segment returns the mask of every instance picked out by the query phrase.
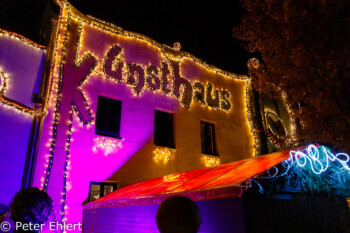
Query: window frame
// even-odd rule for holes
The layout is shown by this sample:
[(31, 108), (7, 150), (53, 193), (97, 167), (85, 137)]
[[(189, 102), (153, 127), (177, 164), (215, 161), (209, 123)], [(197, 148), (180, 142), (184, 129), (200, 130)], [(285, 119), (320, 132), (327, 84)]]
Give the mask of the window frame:
[[(94, 201), (95, 200), (90, 200), (91, 196), (91, 189), (92, 185), (99, 185), (100, 187), (100, 197), (98, 199), (106, 195), (103, 194), (104, 192), (104, 186), (106, 185), (111, 186), (112, 184), (113, 188), (113, 192), (117, 190), (118, 182), (100, 182), (90, 181), (89, 190), (88, 198), (88, 202)], [(105, 194), (107, 195), (109, 194)]]
[[(216, 129), (216, 123), (204, 120), (200, 120), (200, 130), (201, 148), (201, 153), (207, 155), (215, 156), (219, 156), (216, 141), (216, 132), (215, 127)], [(205, 126), (205, 130), (207, 130), (207, 126), (210, 125), (213, 127), (212, 141), (213, 143), (213, 152), (215, 153), (208, 153), (207, 151), (203, 151), (203, 147), (202, 130), (202, 122)]]
[[(160, 109), (155, 109), (154, 114), (154, 133), (153, 137), (154, 141), (154, 145), (156, 146), (168, 148), (174, 149), (176, 148), (175, 143), (175, 131), (174, 122), (175, 114), (171, 112), (162, 110)], [(171, 116), (171, 140), (171, 145), (161, 145), (161, 144), (156, 142), (156, 125), (157, 123), (156, 118), (157, 112), (163, 113)]]
[[(108, 97), (100, 95), (98, 97), (96, 109), (95, 129), (95, 135), (99, 135), (109, 137), (120, 139), (122, 139), (121, 135), (120, 137), (121, 131), (122, 105), (122, 101), (118, 99), (115, 99)], [(106, 118), (100, 115), (103, 115), (98, 113), (98, 108), (100, 99), (105, 99), (110, 102), (120, 103), (118, 104), (120, 105), (119, 112), (119, 122), (118, 131), (116, 135), (112, 134), (114, 133), (106, 132), (101, 132), (97, 131), (97, 121), (99, 117)]]

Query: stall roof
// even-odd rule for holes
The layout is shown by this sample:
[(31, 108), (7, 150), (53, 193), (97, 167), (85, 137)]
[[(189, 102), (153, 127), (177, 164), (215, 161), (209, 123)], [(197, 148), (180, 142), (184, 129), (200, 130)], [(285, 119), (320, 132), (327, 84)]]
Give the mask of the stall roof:
[[(202, 200), (236, 197), (240, 197), (245, 189), (240, 184), (250, 178), (255, 177), (263, 173), (271, 167), (278, 165), (283, 161), (289, 158), (289, 149), (285, 151), (277, 152), (261, 156), (233, 162), (210, 168), (205, 168), (178, 173), (152, 179), (131, 184), (109, 194), (85, 205), (84, 209), (130, 206), (143, 205), (158, 204), (167, 197), (178, 194), (190, 197), (195, 201)], [(305, 148), (296, 148), (298, 150)]]

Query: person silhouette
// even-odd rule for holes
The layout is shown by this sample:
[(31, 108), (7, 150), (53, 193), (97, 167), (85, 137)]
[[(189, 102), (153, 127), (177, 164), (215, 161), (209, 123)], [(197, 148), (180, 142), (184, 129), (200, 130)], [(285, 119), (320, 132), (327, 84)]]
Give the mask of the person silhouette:
[(157, 211), (156, 220), (157, 225), (158, 229), (161, 233), (197, 233), (200, 227), (201, 221), (201, 217), (200, 210), (196, 203), (188, 197), (177, 195), (178, 196), (173, 196), (166, 199), (162, 202)]

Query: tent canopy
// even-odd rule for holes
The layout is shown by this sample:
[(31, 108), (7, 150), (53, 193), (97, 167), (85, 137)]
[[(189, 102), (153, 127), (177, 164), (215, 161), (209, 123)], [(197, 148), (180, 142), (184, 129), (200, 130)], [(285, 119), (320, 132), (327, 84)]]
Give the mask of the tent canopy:
[(240, 197), (246, 187), (241, 184), (248, 179), (255, 177), (265, 172), (270, 168), (279, 164), (283, 161), (289, 158), (289, 150), (277, 152), (261, 156), (233, 162), (210, 168), (205, 168), (178, 173), (139, 182), (128, 185), (109, 194), (85, 205), (84, 209), (127, 206), (158, 204), (168, 197), (174, 195), (182, 195), (187, 196), (196, 201), (201, 200), (205, 200), (235, 197)]

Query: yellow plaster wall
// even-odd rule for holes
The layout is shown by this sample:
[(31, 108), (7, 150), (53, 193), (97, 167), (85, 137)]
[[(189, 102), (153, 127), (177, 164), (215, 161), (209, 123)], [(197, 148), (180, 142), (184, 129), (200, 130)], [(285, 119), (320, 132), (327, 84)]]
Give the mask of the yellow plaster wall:
[[(149, 108), (155, 109), (148, 112), (151, 116), (147, 117), (154, 119), (154, 111), (156, 109), (174, 112), (174, 129), (176, 149), (172, 149), (155, 146), (153, 138), (144, 146), (117, 171), (108, 180), (120, 181), (120, 186), (124, 186), (130, 183), (161, 176), (205, 167), (201, 150), (200, 120), (207, 121), (215, 124), (216, 145), (219, 156), (208, 156), (220, 159), (220, 164), (226, 163), (247, 158), (254, 156), (254, 146), (253, 139), (247, 117), (246, 99), (245, 95), (247, 80), (238, 80), (213, 72), (186, 58), (181, 61), (181, 74), (190, 80), (192, 79), (199, 80), (204, 84), (208, 82), (212, 83), (218, 89), (225, 88), (230, 92), (231, 96), (230, 100), (232, 107), (229, 112), (210, 108), (193, 101), (190, 109), (187, 109), (180, 104), (177, 99), (173, 99), (173, 104), (167, 107), (162, 104), (162, 99), (158, 96), (157, 101), (151, 104), (143, 103)], [(153, 151), (157, 148), (163, 150), (170, 150), (173, 154), (173, 158), (165, 163), (163, 161), (155, 162)], [(193, 73), (193, 69), (198, 71), (194, 77), (189, 77), (190, 73), (186, 72), (187, 68)]]

